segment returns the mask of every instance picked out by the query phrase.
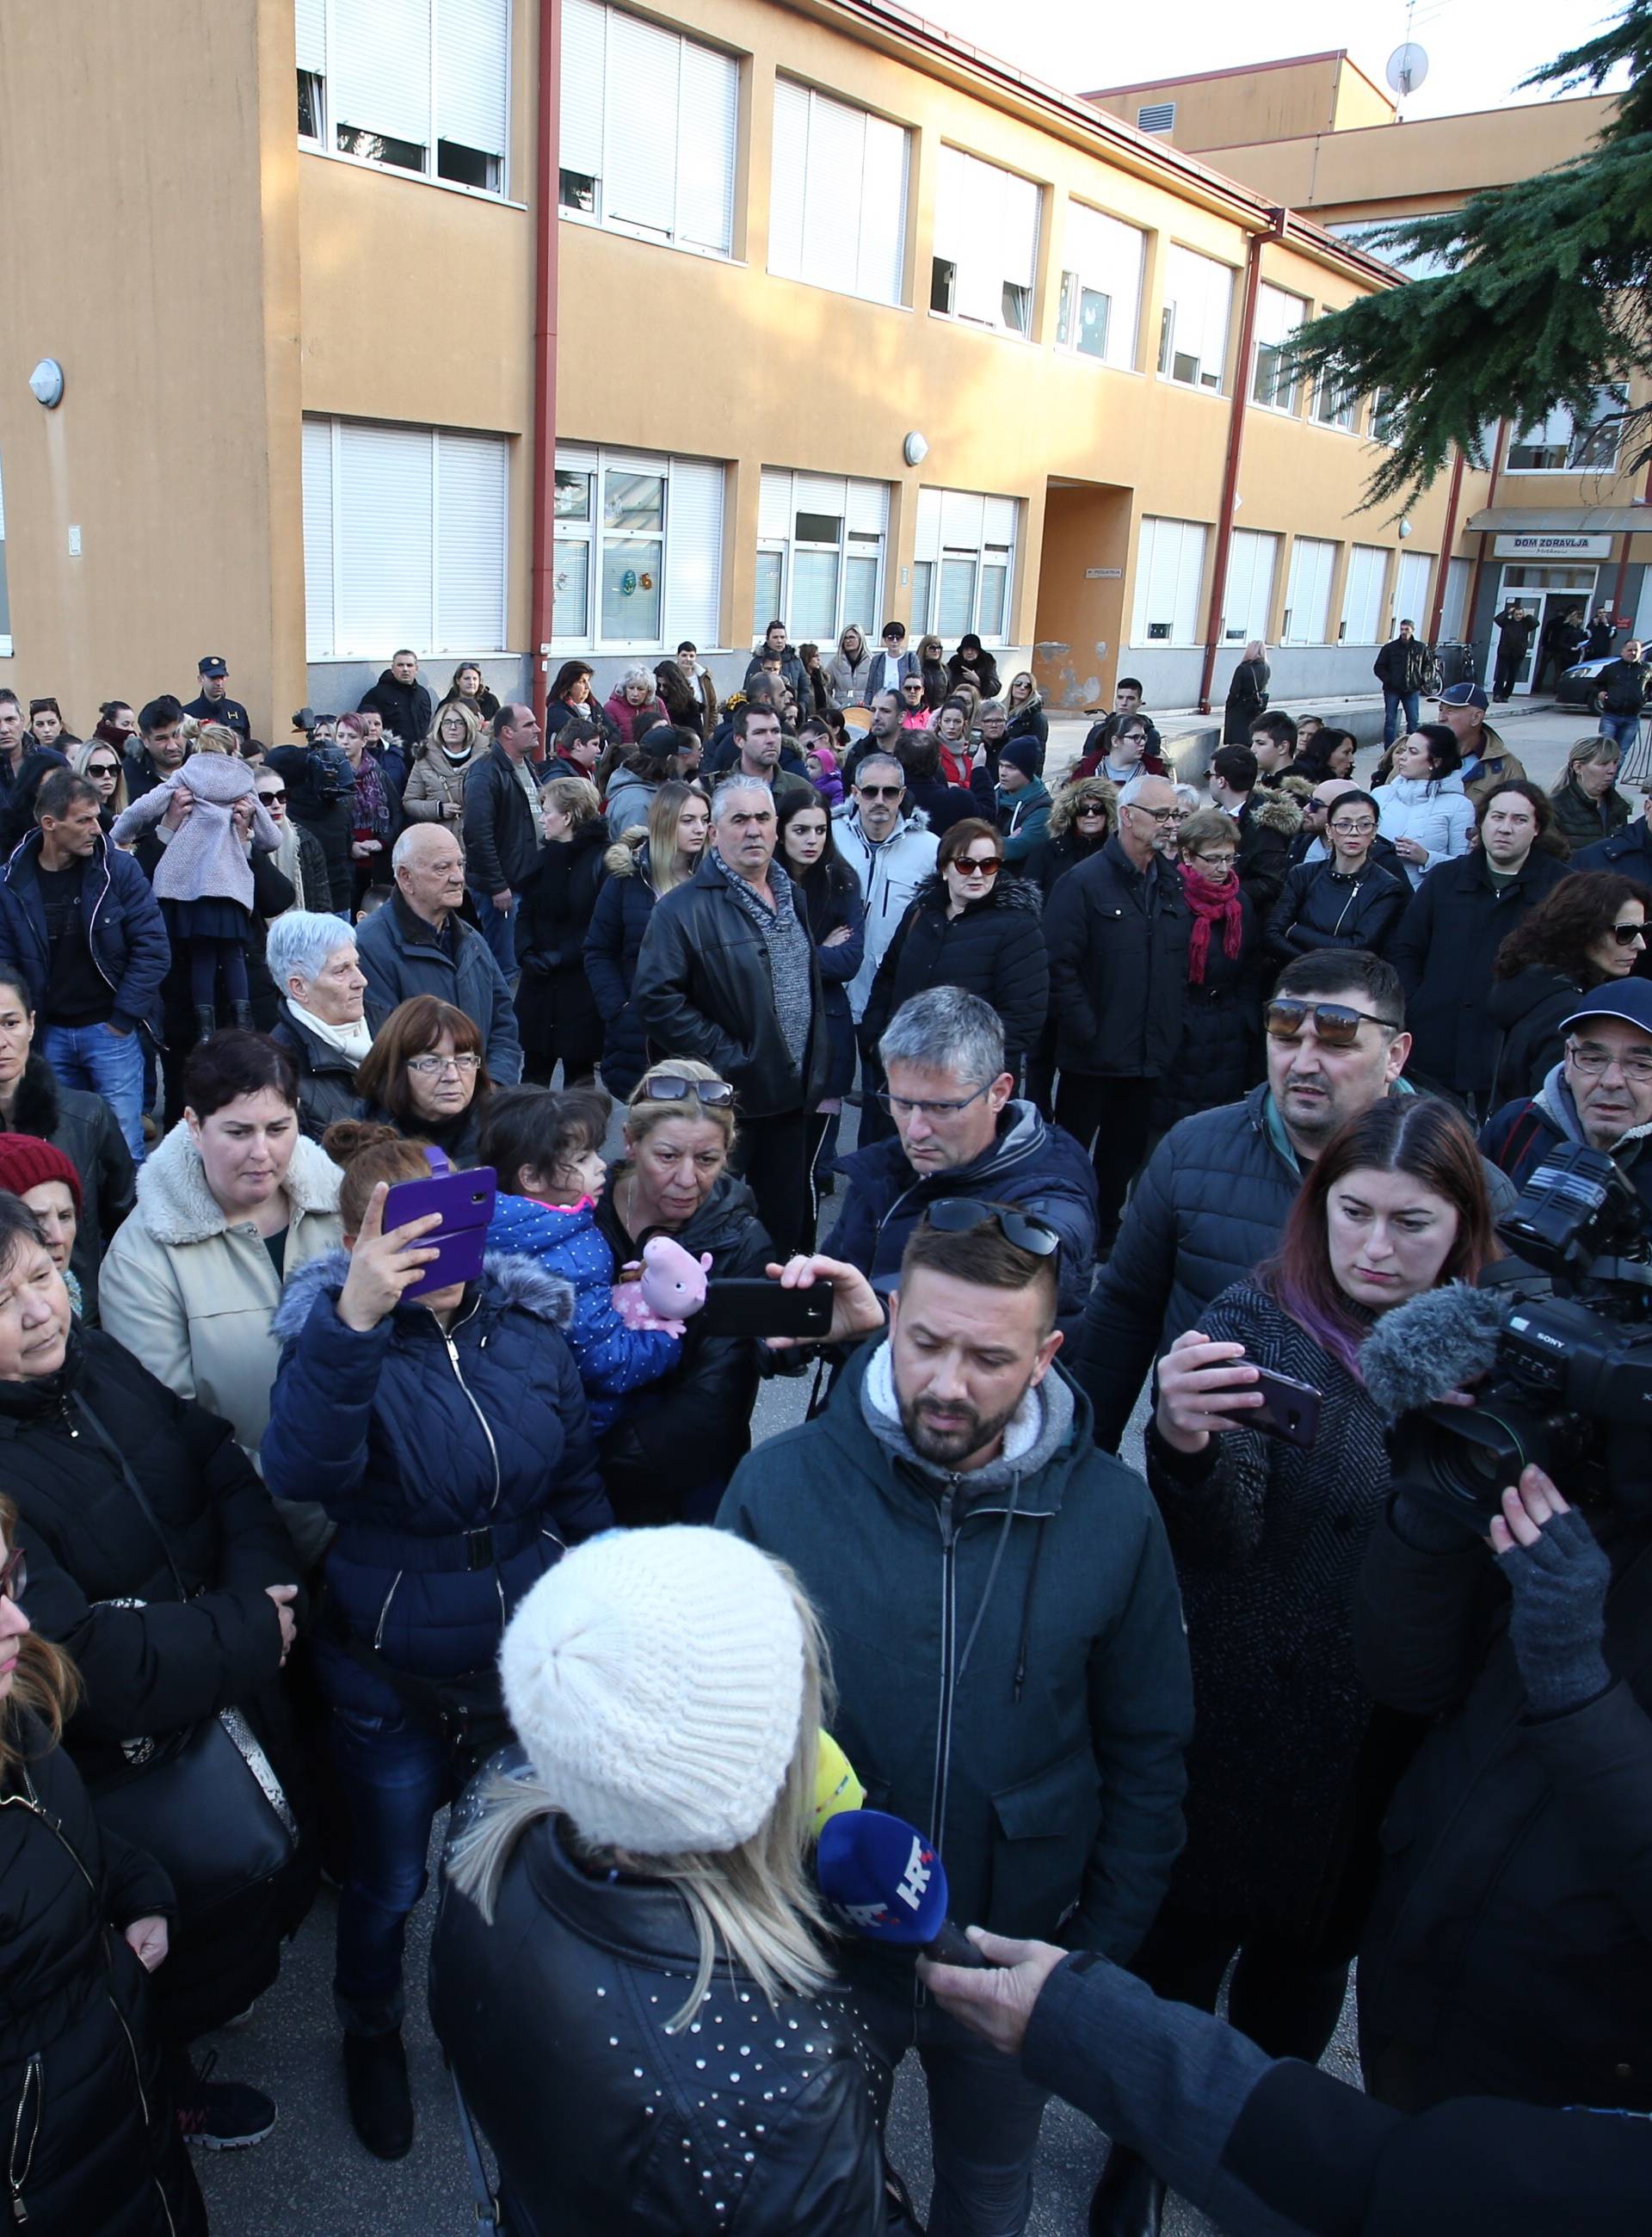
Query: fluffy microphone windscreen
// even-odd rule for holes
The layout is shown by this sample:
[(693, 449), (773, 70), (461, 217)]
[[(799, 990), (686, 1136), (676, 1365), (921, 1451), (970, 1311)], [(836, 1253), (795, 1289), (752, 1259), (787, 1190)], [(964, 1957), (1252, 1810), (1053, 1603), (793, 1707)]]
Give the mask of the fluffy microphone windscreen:
[(1479, 1290), (1461, 1282), (1419, 1296), (1383, 1315), (1359, 1350), (1359, 1363), (1365, 1387), (1380, 1415), (1390, 1427), (1405, 1412), (1435, 1402), (1487, 1373), (1495, 1363), (1498, 1339), (1511, 1304), (1507, 1291)]
[(814, 1807), (814, 1829), (816, 1838), (829, 1819), (844, 1811), (859, 1811), (865, 1803), (865, 1791), (849, 1760), (831, 1734), (823, 1730), (818, 1736)]
[(947, 1921), (948, 1886), (944, 1869), (932, 1844), (907, 1822), (882, 1812), (863, 1809), (841, 1812), (829, 1819), (820, 1834), (816, 1870), (821, 1893), (835, 1913), (854, 1931), (868, 1938), (907, 1947), (923, 1947), (935, 1938)]

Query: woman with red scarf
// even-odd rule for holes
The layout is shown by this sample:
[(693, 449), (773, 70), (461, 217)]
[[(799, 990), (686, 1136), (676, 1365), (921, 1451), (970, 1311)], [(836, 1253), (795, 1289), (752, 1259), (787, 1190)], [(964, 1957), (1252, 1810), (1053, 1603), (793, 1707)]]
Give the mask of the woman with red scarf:
[(1255, 1060), (1261, 928), (1235, 874), (1239, 833), (1232, 817), (1211, 808), (1186, 816), (1179, 831), (1180, 874), (1193, 922), (1188, 947), (1188, 980), (1180, 1043), (1173, 1064), (1162, 1080), (1153, 1121), (1155, 1136), (1191, 1114), (1238, 1099), (1250, 1083)]

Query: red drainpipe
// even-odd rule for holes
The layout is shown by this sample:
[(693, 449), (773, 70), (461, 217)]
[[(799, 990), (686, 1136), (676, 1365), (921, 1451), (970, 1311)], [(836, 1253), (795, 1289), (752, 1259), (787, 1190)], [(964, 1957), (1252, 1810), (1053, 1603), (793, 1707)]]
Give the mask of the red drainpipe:
[(1464, 462), (1460, 446), (1455, 453), (1441, 552), (1437, 564), (1435, 590), (1426, 635), (1430, 645), (1437, 643), (1449, 577), (1449, 569), (1454, 546)]
[(532, 704), (542, 724), (549, 690), (541, 648), (551, 641), (554, 576), (554, 518), (552, 499), (554, 472), (558, 234), (558, 163), (561, 0), (539, 0), (537, 116), (534, 366), (530, 641)]
[[(1479, 533), (1479, 544), (1475, 559), (1465, 608), (1464, 626), (1471, 645), (1479, 584), (1485, 559), (1487, 531), (1482, 530)], [(1494, 504), (1503, 452), (1508, 422), (1499, 420), (1486, 499), (1487, 510)]]
[(1250, 237), (1229, 428), (1217, 529), (1217, 541), (1198, 705), (1199, 714), (1209, 714), (1214, 670), (1219, 640), (1250, 379), (1251, 359), (1264, 245), (1283, 236), (1285, 211), (1277, 208), (1271, 213), (1268, 228)]

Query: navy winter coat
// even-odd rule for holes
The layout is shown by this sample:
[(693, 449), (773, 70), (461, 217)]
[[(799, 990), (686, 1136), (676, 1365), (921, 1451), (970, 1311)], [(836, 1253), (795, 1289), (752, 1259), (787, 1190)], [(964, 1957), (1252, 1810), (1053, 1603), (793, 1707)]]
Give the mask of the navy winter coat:
[[(355, 1636), (376, 1643), (391, 1666), (427, 1679), (448, 1679), (492, 1664), (511, 1611), (565, 1546), (611, 1526), (584, 1395), (561, 1329), (572, 1308), (569, 1289), (524, 1258), (490, 1257), (447, 1332), (418, 1303), (400, 1307), (365, 1334), (347, 1327), (335, 1309), (349, 1266), (344, 1252), (311, 1261), (291, 1277), (273, 1323), (284, 1345), (261, 1457), (274, 1495), (317, 1500), (339, 1528), (325, 1562), (332, 1603)], [(368, 1714), (396, 1715), (400, 1698), (323, 1637), (320, 1655), (329, 1696)]]
[(631, 1000), (638, 957), (657, 897), (649, 873), (647, 848), (615, 842), (604, 855), (604, 874), (585, 940), (584, 956), (587, 980), (605, 1027), (602, 1067), (603, 1082), (618, 1099), (628, 1099), (647, 1066), (645, 1034)]
[[(81, 901), (93, 963), (113, 993), (112, 1023), (130, 1032), (147, 1020), (171, 960), (168, 934), (148, 879), (134, 858), (113, 848), (100, 835), (86, 861)], [(21, 973), (43, 1024), (50, 962), (45, 912), (36, 873), (43, 836), (37, 828), (23, 840), (9, 858), (0, 888), (0, 965)]]

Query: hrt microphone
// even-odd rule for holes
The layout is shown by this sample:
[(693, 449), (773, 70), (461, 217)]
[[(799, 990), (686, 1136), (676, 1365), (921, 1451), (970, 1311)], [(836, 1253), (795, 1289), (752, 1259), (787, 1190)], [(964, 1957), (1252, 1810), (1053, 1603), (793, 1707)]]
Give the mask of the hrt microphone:
[(938, 1963), (981, 1969), (987, 1963), (961, 1929), (947, 1917), (948, 1891), (944, 1866), (933, 1845), (909, 1823), (879, 1811), (845, 1811), (829, 1818), (820, 1833), (816, 1860), (817, 1883), (829, 1909), (846, 1927), (863, 1938), (925, 1956)]

